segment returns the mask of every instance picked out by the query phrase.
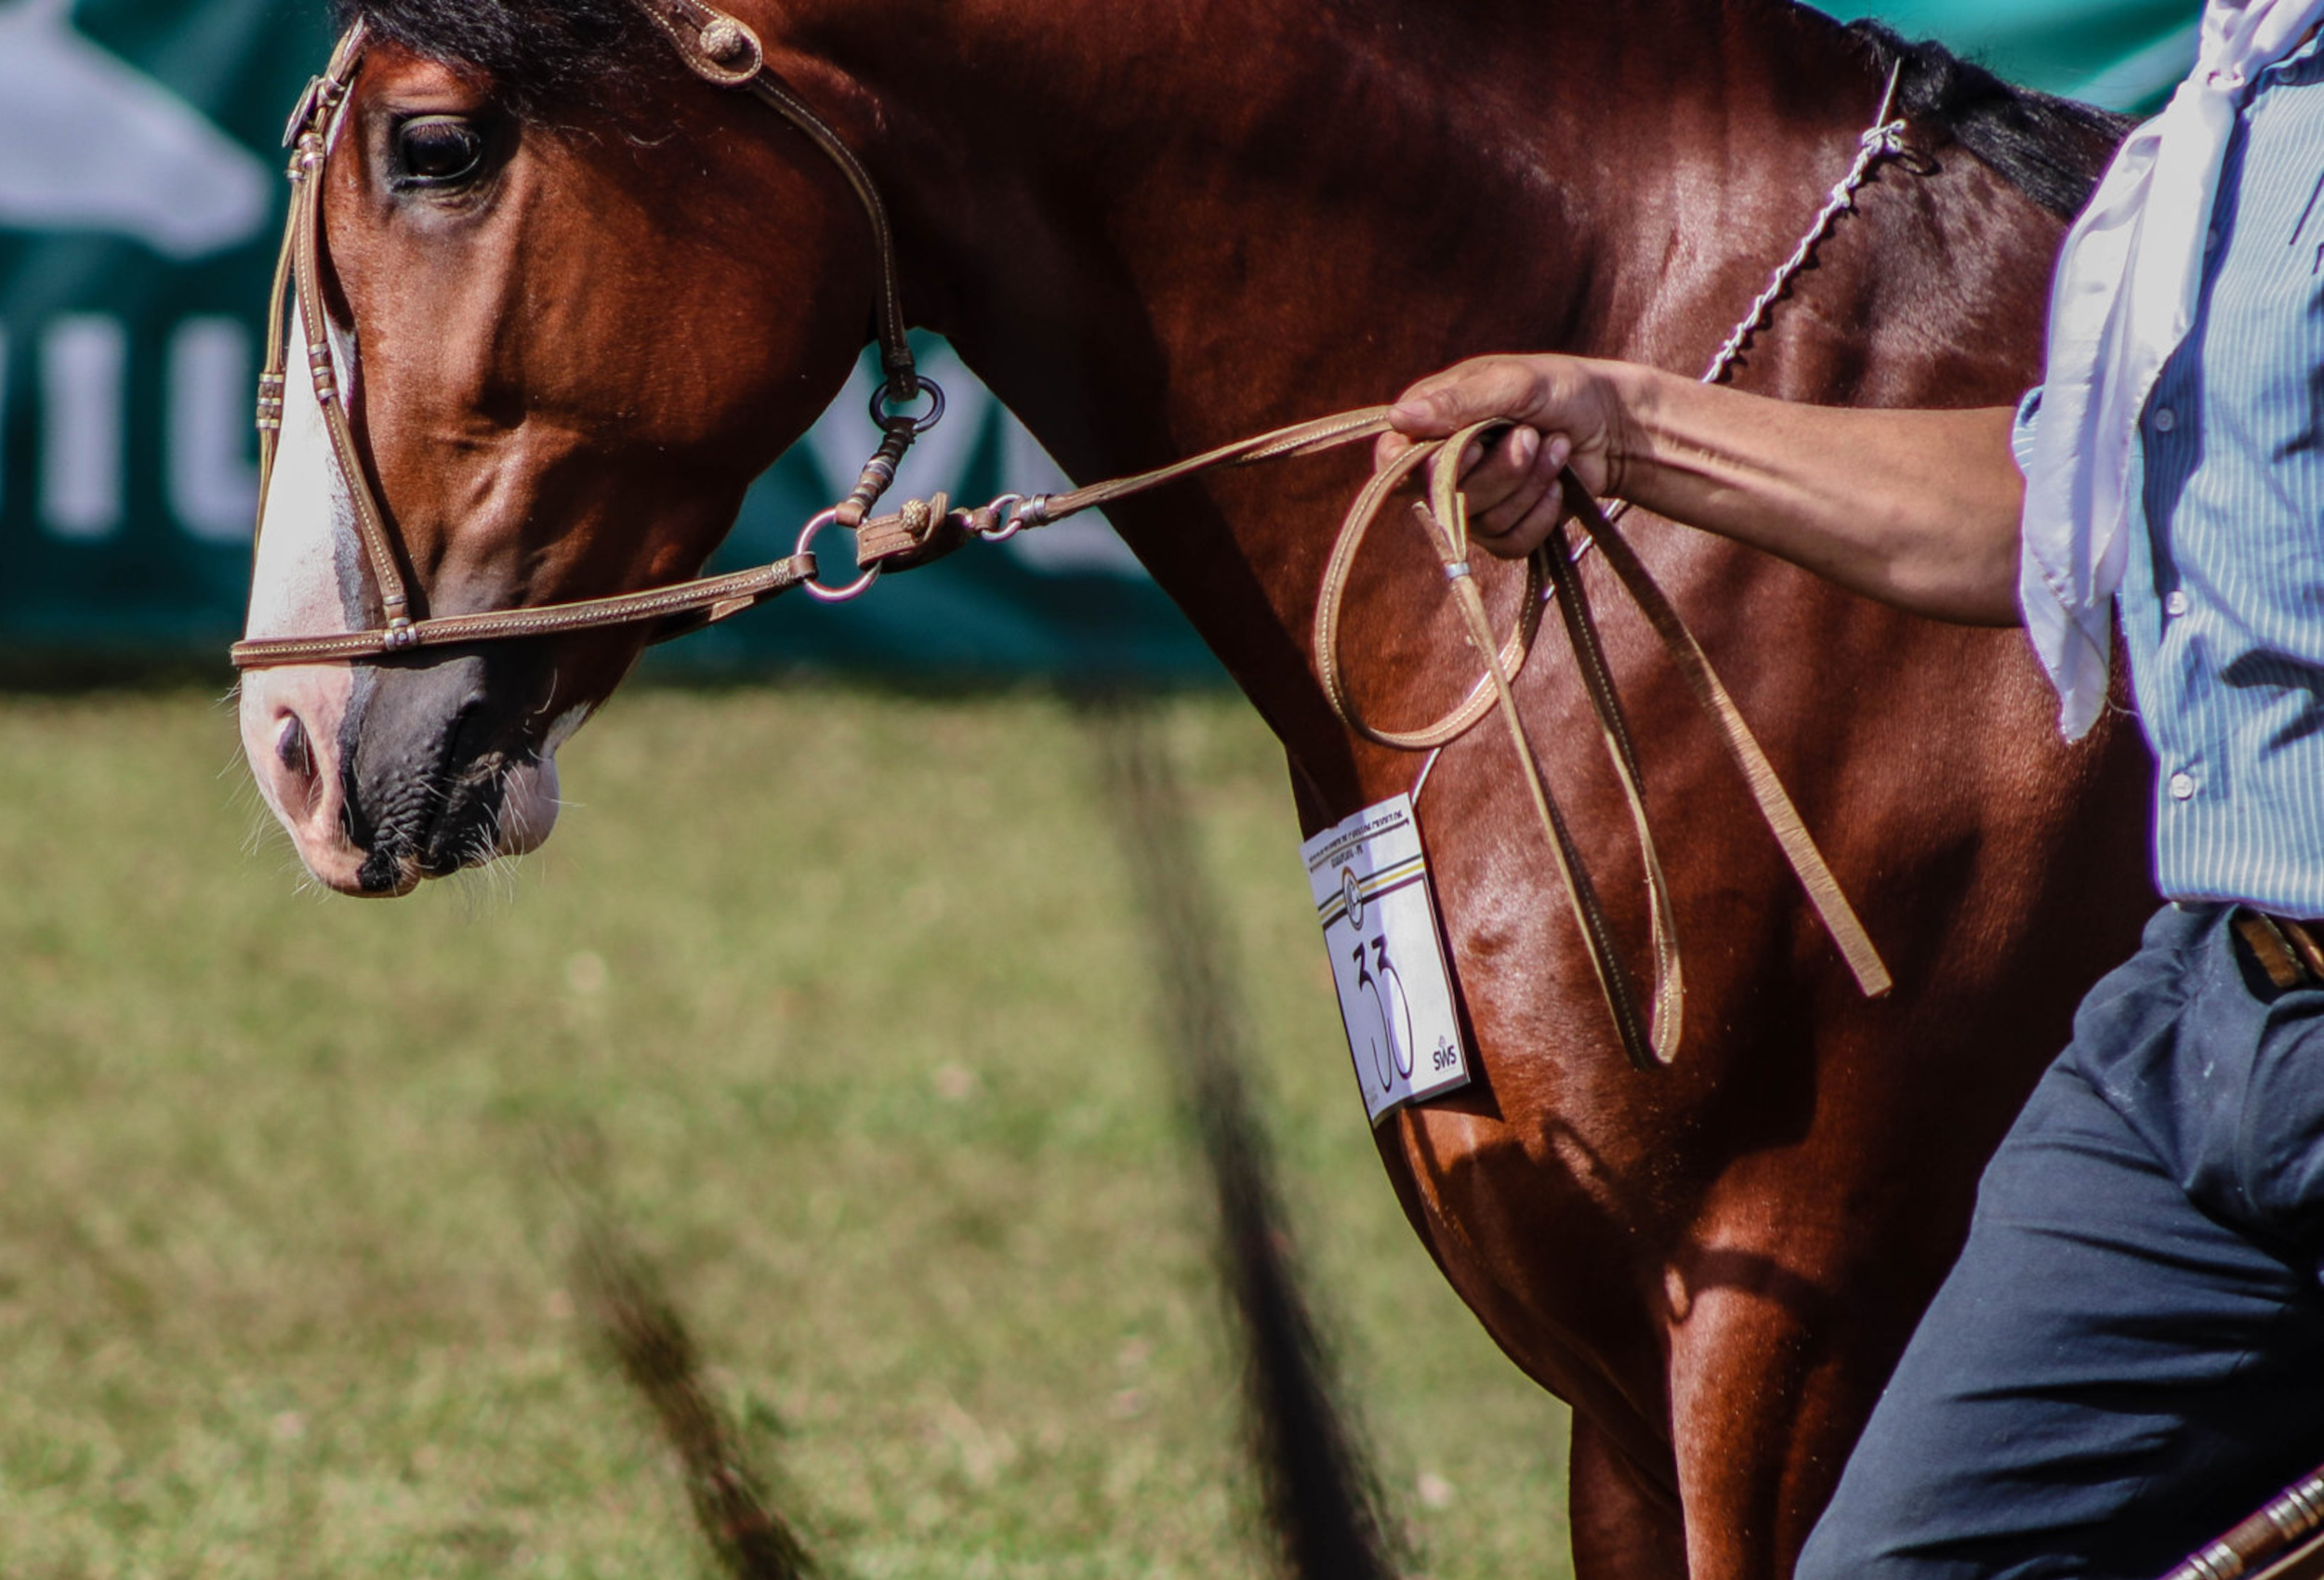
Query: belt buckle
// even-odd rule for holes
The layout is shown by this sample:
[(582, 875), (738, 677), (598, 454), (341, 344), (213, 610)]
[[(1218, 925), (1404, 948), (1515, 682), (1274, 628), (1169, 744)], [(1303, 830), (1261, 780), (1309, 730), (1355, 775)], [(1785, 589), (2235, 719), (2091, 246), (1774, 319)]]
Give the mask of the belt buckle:
[(2305, 924), (2245, 907), (2238, 910), (2234, 921), (2236, 930), (2270, 982), (2279, 991), (2324, 985), (2324, 945)]

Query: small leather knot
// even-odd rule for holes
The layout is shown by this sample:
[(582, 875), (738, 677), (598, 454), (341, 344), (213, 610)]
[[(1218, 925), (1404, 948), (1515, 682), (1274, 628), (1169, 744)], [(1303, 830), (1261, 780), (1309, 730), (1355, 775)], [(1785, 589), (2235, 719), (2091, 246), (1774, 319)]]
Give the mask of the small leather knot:
[(746, 54), (748, 47), (747, 36), (737, 23), (728, 19), (720, 19), (704, 27), (699, 35), (700, 46), (706, 57), (720, 63), (729, 63)]

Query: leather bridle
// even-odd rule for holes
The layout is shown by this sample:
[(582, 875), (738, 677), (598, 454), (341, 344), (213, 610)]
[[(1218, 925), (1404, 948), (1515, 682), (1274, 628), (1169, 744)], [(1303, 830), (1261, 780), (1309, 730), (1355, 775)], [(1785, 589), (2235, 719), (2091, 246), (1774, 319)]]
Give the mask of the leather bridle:
[[(1758, 743), (1674, 607), (1596, 501), (1566, 472), (1567, 507), (1584, 534), (1570, 551), (1562, 530), (1530, 559), (1519, 617), (1508, 641), (1496, 644), (1472, 570), (1458, 461), (1493, 425), (1413, 446), (1371, 480), (1351, 507), (1320, 586), (1313, 649), (1318, 680), (1334, 713), (1355, 733), (1391, 749), (1434, 754), (1497, 712), (1503, 722), (1621, 1046), (1642, 1069), (1670, 1063), (1682, 1036), (1684, 990), (1671, 894), (1647, 819), (1639, 761), (1576, 561), (1593, 546), (1637, 606), (1704, 711), (1862, 992), (1874, 998), (1890, 991), (1891, 976)], [(393, 533), (367, 479), (335, 368), (321, 283), (323, 168), (365, 42), (360, 20), (340, 42), (325, 73), (310, 84), (289, 125), (295, 195), (276, 278), (267, 374), (260, 388), (261, 516), (284, 406), (286, 297), (295, 284), (316, 398), (349, 494), (383, 613), (378, 627), (337, 635), (246, 640), (232, 649), (238, 667), (374, 661), (422, 649), (654, 623), (668, 637), (724, 619), (797, 587), (831, 602), (860, 595), (887, 569), (923, 563), (972, 536), (997, 541), (1210, 471), (1361, 444), (1389, 430), (1384, 407), (1341, 414), (1253, 437), (1147, 473), (1049, 495), (1005, 494), (982, 508), (955, 509), (942, 494), (869, 520), (914, 439), (943, 415), (942, 391), (917, 374), (905, 336), (891, 223), (867, 170), (836, 133), (768, 71), (756, 33), (701, 0), (633, 0), (696, 75), (719, 86), (746, 90), (804, 133), (846, 176), (872, 225), (878, 259), (878, 330), (886, 378), (871, 407), (885, 437), (848, 498), (807, 523), (793, 556), (757, 569), (610, 598), (474, 614), (414, 619)], [(1422, 731), (1384, 730), (1361, 718), (1339, 664), (1340, 615), (1358, 549), (1398, 488), (1425, 470), (1428, 498), (1412, 514), (1437, 556), (1487, 674), (1449, 714)], [(1652, 987), (1643, 1002), (1621, 962), (1612, 928), (1534, 748), (1512, 691), (1552, 590), (1578, 663), (1588, 700), (1640, 839), (1650, 899)], [(1879, 115), (1802, 241), (1711, 362), (1705, 382), (1721, 380), (1878, 163), (1902, 154), (1904, 124), (1893, 118), (1901, 67), (1891, 72)], [(857, 578), (836, 589), (815, 582), (814, 536), (833, 523), (857, 531)], [(931, 403), (925, 416), (906, 412), (925, 392)]]
[(798, 586), (818, 591), (811, 541), (823, 525), (856, 528), (888, 490), (914, 440), (940, 421), (945, 404), (941, 388), (918, 374), (907, 339), (892, 226), (871, 175), (841, 137), (767, 69), (762, 43), (749, 25), (699, 0), (633, 0), (695, 76), (720, 87), (746, 91), (801, 132), (842, 172), (871, 225), (879, 275), (874, 314), (885, 377), (871, 412), (884, 437), (846, 499), (811, 522), (797, 553), (761, 567), (627, 595), (455, 616), (416, 615), (400, 543), (368, 475), (336, 362), (322, 279), (324, 173), (338, 121), (366, 48), (367, 31), (360, 18), (339, 41), (324, 72), (309, 83), (284, 132), (293, 197), (272, 288), (267, 362), (258, 395), (260, 519), (274, 468), (287, 391), (287, 320), (295, 300), (307, 345), (308, 371), (338, 471), (347, 488), (380, 616), (376, 627), (323, 636), (254, 639), (233, 644), (231, 659), (239, 669), (374, 660), (423, 649), (654, 623), (666, 638), (721, 621)]

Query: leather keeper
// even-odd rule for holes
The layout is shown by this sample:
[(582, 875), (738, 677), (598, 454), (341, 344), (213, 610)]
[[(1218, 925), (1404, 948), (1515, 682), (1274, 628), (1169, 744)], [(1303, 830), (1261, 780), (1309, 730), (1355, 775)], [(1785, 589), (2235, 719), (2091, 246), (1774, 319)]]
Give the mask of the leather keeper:
[(887, 572), (917, 569), (951, 554), (968, 542), (970, 534), (961, 519), (950, 511), (948, 497), (941, 494), (929, 501), (911, 500), (899, 512), (864, 522), (856, 541), (856, 562), (865, 571), (876, 567)]

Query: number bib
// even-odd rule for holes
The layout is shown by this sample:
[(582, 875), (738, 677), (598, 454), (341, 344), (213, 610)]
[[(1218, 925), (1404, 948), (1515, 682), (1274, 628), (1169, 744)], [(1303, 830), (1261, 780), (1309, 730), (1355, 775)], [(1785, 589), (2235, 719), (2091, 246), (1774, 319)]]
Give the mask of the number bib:
[(1471, 1082), (1418, 823), (1409, 796), (1399, 796), (1356, 814), (1301, 846), (1326, 940), (1354, 1069), (1368, 1116), (1374, 1125), (1406, 1103), (1465, 1086)]

